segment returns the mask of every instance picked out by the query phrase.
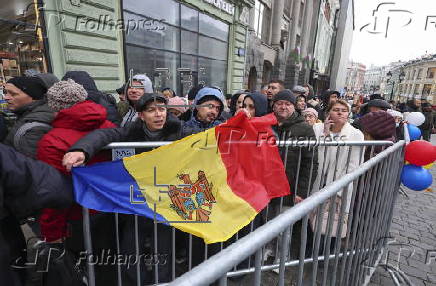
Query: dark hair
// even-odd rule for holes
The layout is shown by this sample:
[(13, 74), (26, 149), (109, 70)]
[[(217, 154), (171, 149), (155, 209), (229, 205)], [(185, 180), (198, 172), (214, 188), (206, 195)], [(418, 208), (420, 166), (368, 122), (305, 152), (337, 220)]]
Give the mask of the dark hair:
[(172, 88), (166, 87), (167, 88), (163, 88), (161, 91), (162, 94), (164, 91), (170, 91), (171, 92), (173, 97), (176, 97), (177, 96), (175, 92)]
[(347, 107), (348, 112), (350, 112), (350, 107), (347, 101), (346, 101), (342, 99), (340, 99), (336, 100), (336, 101), (332, 103), (328, 106), (326, 111), (329, 112), (330, 112), (334, 105), (339, 104)]
[(306, 96), (302, 95), (298, 95), (296, 98), (296, 100), (297, 102), (299, 98), (303, 98), (305, 103), (306, 101), (307, 103), (307, 99)]
[(313, 85), (311, 85), (308, 83), (307, 83), (303, 85), (303, 87), (307, 87), (309, 90), (308, 98), (310, 99), (315, 97), (314, 94), (314, 90), (312, 86)]
[(270, 81), (269, 81), (268, 85), (272, 83), (277, 83), (281, 85), (283, 89), (285, 86), (285, 85), (284, 81), (280, 80), (272, 80)]
[(196, 95), (200, 89), (201, 89), (205, 86), (202, 84), (198, 84), (200, 85), (191, 88), (188, 93), (188, 100), (194, 100)]
[(236, 112), (236, 108), (237, 102), (239, 98), (242, 94), (249, 94), (247, 93), (237, 93), (232, 96), (229, 108), (230, 108), (230, 112), (233, 116)]

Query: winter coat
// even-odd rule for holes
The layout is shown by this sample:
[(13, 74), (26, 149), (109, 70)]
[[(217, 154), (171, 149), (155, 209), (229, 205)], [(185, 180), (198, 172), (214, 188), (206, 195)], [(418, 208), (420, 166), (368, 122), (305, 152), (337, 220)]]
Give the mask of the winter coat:
[[(69, 152), (74, 151), (81, 151), (85, 153), (86, 159), (91, 158), (100, 150), (107, 145), (113, 142), (146, 142), (169, 141), (175, 141), (194, 133), (192, 129), (184, 128), (183, 123), (173, 116), (168, 113), (166, 122), (160, 133), (153, 133), (158, 136), (152, 136), (147, 130), (142, 120), (138, 118), (135, 122), (127, 127), (123, 127), (111, 129), (103, 129), (94, 131), (87, 135), (72, 146), (69, 150)], [(148, 148), (146, 149), (141, 149), (137, 150), (137, 153), (151, 150)]]
[(7, 134), (7, 128), (6, 121), (3, 115), (3, 114), (0, 113), (0, 141), (3, 141)]
[(202, 132), (206, 130), (214, 127), (222, 123), (224, 121), (218, 120), (220, 119), (214, 121), (210, 123), (204, 123), (198, 120), (197, 119), (195, 116), (192, 116), (190, 120), (189, 120), (184, 124), (184, 128), (187, 130), (194, 130), (195, 134), (196, 133)]
[[(359, 166), (362, 161), (361, 152), (361, 148), (356, 146), (351, 147), (340, 146), (320, 146), (318, 149), (318, 173), (314, 185), (314, 192), (317, 192), (325, 186), (340, 178), (346, 174), (352, 172)], [(364, 141), (364, 136), (362, 132), (352, 126), (348, 123), (346, 123), (339, 134), (338, 142), (347, 141)], [(323, 133), (324, 131), (324, 123), (316, 123), (313, 127), (317, 139), (324, 143), (324, 140), (332, 141), (332, 139), (326, 139)], [(352, 182), (348, 187), (346, 211), (348, 213), (350, 208), (353, 186)], [(351, 148), (350, 160), (348, 164), (347, 163), (348, 155), (350, 147)], [(342, 191), (337, 194), (342, 197)], [(340, 155), (336, 155), (338, 151)]]
[(35, 159), (38, 142), (44, 134), (48, 132), (51, 128), (50, 124), (54, 118), (54, 113), (48, 106), (45, 101), (37, 100), (29, 104), (21, 107), (14, 111), (17, 116), (17, 121), (11, 129), (4, 141), (4, 144), (14, 147), (17, 151)]
[(116, 104), (116, 100), (111, 95), (103, 93), (98, 90), (94, 80), (92, 78), (87, 72), (83, 71), (68, 71), (62, 79), (63, 81), (69, 78), (74, 80), (77, 83), (82, 85), (88, 94), (87, 100), (90, 100), (101, 105), (105, 107), (107, 112), (107, 119), (117, 125), (121, 124), (121, 119), (118, 113)]
[[(38, 149), (37, 158), (49, 164), (65, 174), (69, 174), (68, 173), (62, 163), (63, 156), (72, 145), (85, 135), (94, 130), (104, 128), (110, 128), (117, 127), (111, 122), (106, 119), (106, 109), (102, 106), (91, 101), (84, 101), (66, 109), (61, 110), (57, 115), (52, 124), (54, 128), (42, 137), (38, 145)], [(75, 205), (71, 208), (62, 210), (56, 209), (44, 209), (39, 220), (41, 227), (41, 234), (45, 237), (47, 241), (51, 241), (67, 236), (67, 220), (76, 220), (81, 218), (81, 206)], [(89, 164), (111, 160), (110, 152), (106, 151), (93, 157)]]
[(128, 101), (121, 101), (117, 103), (117, 110), (121, 118), (123, 118), (126, 114), (128, 111), (130, 106)]
[[(305, 199), (310, 193), (315, 177), (316, 178), (318, 167), (318, 156), (317, 151), (312, 148), (305, 147), (301, 148), (301, 158), (299, 171), (298, 171), (299, 153), (300, 147), (291, 147), (279, 146), (279, 150), (283, 161), (287, 158), (286, 163), (286, 172), (288, 180), (290, 184), (292, 193)], [(273, 126), (273, 130), (278, 138), (281, 140), (315, 140), (315, 134), (312, 127), (306, 123), (304, 118), (295, 111), (294, 114), (280, 126)], [(298, 186), (296, 186), (297, 172), (298, 172)], [(286, 156), (286, 150), (288, 153)]]
[(418, 112), (420, 111), (418, 106), (415, 104), (414, 100), (408, 100), (406, 103), (405, 110), (401, 112), (404, 112), (402, 113), (407, 112)]
[(425, 112), (424, 111), (422, 112), (425, 117), (425, 122), (420, 126), (418, 127), (423, 131), (430, 131), (434, 128), (433, 123), (434, 119), (433, 116), (433, 111)]
[[(17, 270), (10, 267), (12, 261), (19, 261), (23, 250), (26, 246), (24, 237), (18, 221), (25, 218), (33, 215), (43, 208), (54, 207), (64, 208), (70, 206), (73, 202), (73, 195), (71, 179), (63, 175), (54, 168), (43, 162), (32, 159), (3, 144), (0, 144), (0, 231), (0, 285), (25, 285), (19, 282), (20, 277), (23, 278), (24, 270)], [(21, 262), (25, 262), (26, 258), (21, 257)]]
[(8, 146), (0, 143), (0, 177), (1, 181), (0, 192), (0, 219), (10, 214), (19, 219), (23, 219), (34, 214), (43, 208), (52, 207), (56, 207), (63, 208), (69, 206), (73, 201), (72, 186), (71, 180), (49, 165), (43, 162), (27, 157)]

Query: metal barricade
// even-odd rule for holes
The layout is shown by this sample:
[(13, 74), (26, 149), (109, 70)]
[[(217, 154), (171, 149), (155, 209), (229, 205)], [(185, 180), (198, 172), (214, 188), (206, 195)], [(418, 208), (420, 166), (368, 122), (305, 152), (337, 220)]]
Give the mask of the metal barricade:
[[(132, 283), (125, 283), (124, 265), (117, 264), (117, 285), (138, 285), (166, 283), (172, 281), (169, 285), (206, 285), (219, 279), (220, 285), (227, 285), (227, 279), (243, 279), (242, 285), (284, 285), (285, 281), (291, 280), (297, 285), (361, 285), (371, 273), (379, 258), (385, 245), (398, 188), (403, 160), (403, 142), (394, 144), (388, 141), (342, 142), (288, 141), (278, 143), (286, 169), (293, 168), (290, 176), (295, 179), (292, 197), (273, 200), (257, 219), (227, 242), (207, 246), (193, 235), (181, 233), (173, 228), (164, 235), (169, 235), (171, 240), (170, 255), (165, 262), (170, 272), (161, 271), (158, 260), (155, 265), (140, 266), (140, 262), (134, 264), (136, 280)], [(92, 249), (91, 229), (88, 210), (84, 209), (84, 231), (89, 281), (88, 285), (96, 285), (94, 264), (91, 259)], [(151, 148), (165, 145), (171, 142), (149, 142), (131, 143), (111, 143), (107, 148), (125, 150), (121, 154), (132, 154), (125, 148)], [(135, 247), (136, 262), (144, 250), (143, 239), (139, 238), (141, 230), (140, 222), (151, 219), (134, 216), (134, 240), (130, 244)], [(147, 234), (152, 254), (159, 255), (158, 244), (162, 240), (158, 236), (158, 223), (154, 220), (152, 234)], [(120, 244), (119, 214), (115, 214), (116, 254), (124, 256)], [(305, 180), (309, 182), (307, 189), (299, 190), (299, 183)], [(288, 155), (296, 159), (296, 164), (287, 167)], [(306, 197), (303, 201), (294, 205), (294, 199), (298, 196)], [(121, 155), (113, 152), (115, 159)], [(161, 273), (167, 273), (166, 277), (162, 277)], [(267, 253), (273, 253), (268, 259)]]

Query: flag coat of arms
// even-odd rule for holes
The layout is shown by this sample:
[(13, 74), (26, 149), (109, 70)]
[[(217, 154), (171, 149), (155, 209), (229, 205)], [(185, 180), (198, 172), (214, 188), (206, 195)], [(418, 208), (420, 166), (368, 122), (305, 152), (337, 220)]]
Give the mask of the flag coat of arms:
[(87, 167), (73, 168), (74, 189), (76, 201), (83, 206), (98, 211), (141, 215), (175, 227), (181, 230), (203, 238), (206, 243), (222, 242), (230, 238), (239, 230), (251, 222), (254, 218), (269, 202), (273, 198), (290, 194), (290, 189), (271, 127), (278, 122), (272, 114), (258, 118), (248, 119), (245, 114), (239, 114), (224, 123), (206, 131), (190, 136), (153, 150), (117, 161), (102, 163)]

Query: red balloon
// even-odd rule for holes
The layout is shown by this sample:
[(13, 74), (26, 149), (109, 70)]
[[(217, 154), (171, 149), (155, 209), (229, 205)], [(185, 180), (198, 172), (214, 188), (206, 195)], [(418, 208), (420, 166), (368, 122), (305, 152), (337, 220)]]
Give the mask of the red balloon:
[(435, 147), (430, 142), (422, 140), (417, 140), (410, 143), (406, 146), (405, 153), (405, 160), (414, 165), (420, 166), (424, 166), (432, 163), (436, 160), (435, 155)]

